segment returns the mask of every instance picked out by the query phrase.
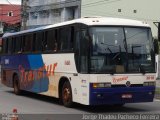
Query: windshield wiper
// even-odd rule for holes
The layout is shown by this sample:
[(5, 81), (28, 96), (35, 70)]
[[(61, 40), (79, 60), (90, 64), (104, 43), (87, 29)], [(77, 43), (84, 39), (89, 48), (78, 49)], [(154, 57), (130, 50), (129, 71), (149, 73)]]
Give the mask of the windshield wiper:
[(111, 46), (118, 47), (115, 45), (113, 45), (101, 42), (101, 44), (109, 46)]

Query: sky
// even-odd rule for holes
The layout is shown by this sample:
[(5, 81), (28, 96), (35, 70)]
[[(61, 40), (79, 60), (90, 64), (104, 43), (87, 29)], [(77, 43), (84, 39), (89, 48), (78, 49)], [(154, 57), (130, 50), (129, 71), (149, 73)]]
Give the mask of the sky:
[[(7, 1), (7, 0), (0, 0), (0, 4), (9, 4), (9, 2), (12, 4), (21, 4), (21, 0), (9, 0)], [(10, 1), (8, 2), (8, 1)]]

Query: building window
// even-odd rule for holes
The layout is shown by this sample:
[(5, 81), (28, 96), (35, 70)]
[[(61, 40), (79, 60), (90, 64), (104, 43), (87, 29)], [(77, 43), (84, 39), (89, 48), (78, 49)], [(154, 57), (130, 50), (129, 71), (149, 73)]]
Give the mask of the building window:
[(137, 10), (133, 10), (133, 13), (137, 13)]
[(9, 11), (11, 12), (8, 12), (8, 16), (13, 16), (13, 11)]
[(34, 12), (30, 13), (32, 19), (37, 19), (38, 15), (38, 12)]
[(60, 9), (54, 9), (56, 10), (52, 10), (52, 13), (54, 17), (58, 17), (62, 14), (61, 13)]
[(118, 12), (122, 12), (122, 10), (120, 9), (118, 9)]
[(49, 16), (49, 11), (45, 10), (44, 10), (40, 12), (40, 17), (43, 18), (48, 18)]

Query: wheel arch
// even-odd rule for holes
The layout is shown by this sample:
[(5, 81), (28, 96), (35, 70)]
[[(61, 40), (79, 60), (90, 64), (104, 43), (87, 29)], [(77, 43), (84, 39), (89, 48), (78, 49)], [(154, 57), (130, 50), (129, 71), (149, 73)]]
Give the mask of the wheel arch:
[[(61, 100), (62, 94), (62, 88), (65, 82), (69, 82), (70, 83), (70, 81), (68, 77), (63, 76), (63, 77), (60, 78), (58, 86), (58, 95)], [(70, 85), (71, 85), (72, 84), (70, 84)], [(71, 89), (72, 89), (72, 88), (71, 87)]]

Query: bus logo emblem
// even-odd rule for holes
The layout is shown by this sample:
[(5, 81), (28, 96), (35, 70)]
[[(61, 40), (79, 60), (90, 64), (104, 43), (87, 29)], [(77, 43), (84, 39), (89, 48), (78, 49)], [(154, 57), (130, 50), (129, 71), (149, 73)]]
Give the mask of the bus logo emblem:
[(68, 60), (66, 60), (65, 63), (65, 65), (70, 65), (70, 61)]
[(126, 87), (130, 87), (131, 85), (130, 81), (127, 81), (126, 83)]

